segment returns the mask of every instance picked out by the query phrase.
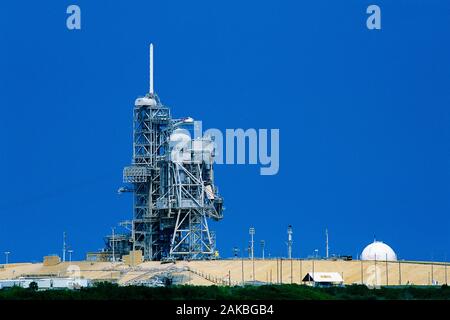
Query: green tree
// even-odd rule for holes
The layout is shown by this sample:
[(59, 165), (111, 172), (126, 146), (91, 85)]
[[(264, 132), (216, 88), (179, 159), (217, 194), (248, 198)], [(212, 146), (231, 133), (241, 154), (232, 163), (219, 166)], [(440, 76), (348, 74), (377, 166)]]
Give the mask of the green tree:
[(38, 286), (37, 282), (34, 281), (29, 284), (29, 289), (33, 291), (37, 291), (38, 290)]

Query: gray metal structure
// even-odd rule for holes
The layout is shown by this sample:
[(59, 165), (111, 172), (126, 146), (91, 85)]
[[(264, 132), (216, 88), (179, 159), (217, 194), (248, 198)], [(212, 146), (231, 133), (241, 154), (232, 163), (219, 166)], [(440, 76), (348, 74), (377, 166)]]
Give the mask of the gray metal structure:
[(287, 230), (288, 238), (287, 244), (288, 248), (288, 259), (292, 259), (292, 249), (293, 241), (292, 236), (293, 232), (292, 227), (293, 226), (289, 225)]
[(250, 244), (250, 257), (253, 261), (254, 257), (254, 241), (255, 229), (254, 227), (250, 227), (249, 229), (249, 233), (251, 237)]
[(188, 126), (193, 124), (193, 118), (173, 119), (169, 108), (163, 105), (158, 97), (153, 91), (153, 58), (151, 45), (150, 52), (150, 92), (144, 97), (136, 100), (133, 112), (133, 156), (132, 165), (123, 169), (123, 181), (131, 186), (120, 190), (132, 192), (134, 196), (133, 217), (131, 224), (131, 247), (135, 250), (142, 250), (144, 260), (183, 259), (206, 259), (215, 257), (215, 240), (208, 226), (208, 219), (222, 220), (223, 200), (214, 184), (213, 166), (214, 156), (213, 141), (207, 137), (190, 139)]

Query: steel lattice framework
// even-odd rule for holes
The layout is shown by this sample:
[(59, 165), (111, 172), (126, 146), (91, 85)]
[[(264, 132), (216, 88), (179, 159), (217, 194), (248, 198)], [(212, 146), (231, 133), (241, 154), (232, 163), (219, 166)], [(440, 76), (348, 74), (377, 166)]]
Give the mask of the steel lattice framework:
[[(204, 259), (213, 258), (215, 254), (215, 237), (208, 228), (208, 219), (220, 220), (222, 218), (223, 202), (214, 184), (213, 171), (214, 150), (211, 138), (200, 138), (183, 142), (181, 146), (172, 140), (173, 132), (192, 122), (192, 118), (172, 119), (168, 108), (163, 105), (155, 94), (151, 93), (145, 97), (137, 99), (134, 107), (133, 128), (133, 160), (132, 165), (124, 168), (123, 175), (124, 182), (133, 184), (134, 203), (131, 238), (134, 250), (143, 250), (144, 260), (179, 259)], [(183, 153), (181, 157), (177, 157), (179, 153)]]

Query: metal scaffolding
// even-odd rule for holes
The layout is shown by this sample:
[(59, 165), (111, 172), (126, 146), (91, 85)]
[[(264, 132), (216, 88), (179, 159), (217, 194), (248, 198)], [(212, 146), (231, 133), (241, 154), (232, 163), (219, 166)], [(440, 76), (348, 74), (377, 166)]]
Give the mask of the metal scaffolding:
[[(131, 238), (133, 250), (142, 250), (144, 260), (179, 259), (206, 259), (215, 257), (215, 239), (208, 228), (208, 219), (220, 220), (222, 218), (223, 200), (214, 184), (213, 166), (214, 156), (213, 141), (207, 137), (191, 139), (185, 128), (193, 124), (193, 118), (172, 119), (169, 108), (165, 107), (153, 92), (153, 84), (151, 84), (149, 94), (142, 98), (138, 98), (135, 103), (133, 121), (133, 164), (123, 169), (123, 182), (132, 184), (132, 188), (120, 188), (134, 193), (133, 219), (131, 225)], [(186, 138), (181, 145), (175, 137)], [(151, 53), (151, 66), (153, 58)]]

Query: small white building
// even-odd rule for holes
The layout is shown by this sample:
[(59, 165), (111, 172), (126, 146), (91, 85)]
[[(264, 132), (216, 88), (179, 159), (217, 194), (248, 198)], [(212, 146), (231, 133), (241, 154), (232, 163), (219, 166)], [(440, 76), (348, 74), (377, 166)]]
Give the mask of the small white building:
[(362, 252), (361, 256), (361, 260), (367, 260), (388, 261), (397, 261), (397, 256), (396, 254), (392, 248), (386, 244), (380, 241), (374, 241), (374, 242), (365, 247), (365, 248)]
[(329, 287), (327, 286), (342, 286), (344, 282), (344, 281), (340, 273), (336, 272), (311, 272), (306, 274), (302, 281), (309, 285)]

